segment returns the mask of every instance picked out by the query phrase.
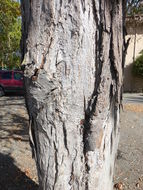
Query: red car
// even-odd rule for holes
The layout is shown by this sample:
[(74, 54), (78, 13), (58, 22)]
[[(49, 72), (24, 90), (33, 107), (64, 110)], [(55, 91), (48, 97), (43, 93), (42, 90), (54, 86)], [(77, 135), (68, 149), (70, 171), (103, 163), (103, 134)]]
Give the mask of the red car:
[(10, 70), (12, 71), (6, 70), (1, 70), (0, 73), (0, 96), (3, 96), (5, 93), (10, 92), (17, 92), (24, 93), (23, 77), (23, 73), (20, 71), (16, 71)]

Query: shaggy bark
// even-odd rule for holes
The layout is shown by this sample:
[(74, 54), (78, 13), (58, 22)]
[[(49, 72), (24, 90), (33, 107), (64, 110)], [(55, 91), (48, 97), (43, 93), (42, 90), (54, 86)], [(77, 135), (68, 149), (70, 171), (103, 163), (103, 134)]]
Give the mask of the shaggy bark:
[(22, 0), (22, 6), (23, 35), (22, 40), (23, 63), (26, 91), (26, 100), (30, 121), (30, 140), (38, 171), (40, 190), (112, 190), (112, 185), (113, 173), (115, 156), (118, 142), (118, 133), (120, 98), (121, 97), (122, 75), (124, 56), (123, 7), (123, 0), (91, 0), (87, 1), (83, 0), (34, 0), (26, 1)]

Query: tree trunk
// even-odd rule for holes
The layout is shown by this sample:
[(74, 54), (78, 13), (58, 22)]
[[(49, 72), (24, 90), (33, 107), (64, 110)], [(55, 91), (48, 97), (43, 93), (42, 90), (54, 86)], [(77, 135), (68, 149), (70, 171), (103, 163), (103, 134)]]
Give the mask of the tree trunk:
[(22, 0), (22, 6), (23, 33), (22, 40), (23, 63), (26, 91), (26, 100), (30, 121), (30, 141), (37, 166), (40, 186), (41, 190), (111, 190), (113, 187), (112, 182), (115, 156), (118, 144), (119, 128), (119, 111), (121, 94), (123, 62), (124, 58), (123, 11), (123, 0), (87, 0), (34, 0), (26, 1)]

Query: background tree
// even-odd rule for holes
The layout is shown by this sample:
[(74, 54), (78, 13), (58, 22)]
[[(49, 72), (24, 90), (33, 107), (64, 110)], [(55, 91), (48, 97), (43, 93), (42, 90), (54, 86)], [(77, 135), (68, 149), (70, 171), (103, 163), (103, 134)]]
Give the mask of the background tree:
[(143, 51), (141, 51), (139, 55), (135, 60), (133, 65), (133, 69), (132, 70), (134, 75), (138, 76), (143, 77)]
[(119, 108), (121, 103), (122, 85), (123, 78), (122, 73), (124, 62), (125, 49), (123, 25), (124, 25), (124, 16), (125, 0), (92, 0), (86, 1), (72, 0), (50, 0), (46, 1), (36, 0), (26, 1), (22, 0), (22, 28), (23, 32), (22, 39), (22, 54), (25, 79), (26, 93), (26, 100), (30, 121), (30, 139), (33, 152), (37, 165), (40, 187), (43, 190), (68, 190), (72, 189), (79, 190), (112, 190), (112, 184), (115, 156), (118, 143)]
[(136, 14), (143, 14), (143, 1), (141, 0), (127, 0), (126, 3), (126, 9), (127, 15), (131, 15), (132, 16)]
[(3, 67), (11, 68), (16, 67), (20, 67), (20, 47), (21, 31), (21, 21), (20, 14), (21, 16), (20, 9), (20, 4), (12, 0), (1, 0), (0, 3), (0, 66)]
[[(127, 18), (130, 19), (131, 24), (132, 23), (134, 23), (134, 30), (135, 34), (134, 39), (134, 46), (133, 59), (133, 63), (134, 63), (132, 71), (133, 71), (133, 74), (137, 75), (142, 77), (143, 75), (143, 52), (140, 52), (140, 55), (135, 59), (136, 43), (136, 30), (138, 22), (138, 18), (140, 21), (140, 16), (137, 15), (142, 15), (143, 13), (143, 0), (127, 0), (126, 5), (126, 15), (130, 17)], [(129, 45), (130, 38), (128, 39), (128, 43)]]

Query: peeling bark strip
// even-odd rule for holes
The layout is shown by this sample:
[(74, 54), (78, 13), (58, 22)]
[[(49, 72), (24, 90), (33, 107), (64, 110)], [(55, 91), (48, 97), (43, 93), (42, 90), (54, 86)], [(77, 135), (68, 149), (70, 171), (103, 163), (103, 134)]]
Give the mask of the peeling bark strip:
[(26, 103), (31, 123), (30, 132), (30, 141), (37, 165), (40, 187), (41, 190), (111, 190), (113, 186), (112, 182), (115, 156), (118, 143), (119, 110), (120, 104), (122, 81), (122, 76), (125, 52), (124, 29), (124, 0), (87, 0), (34, 0), (26, 1), (22, 0), (22, 13), (23, 29), (22, 41), (23, 63), (26, 91)]

